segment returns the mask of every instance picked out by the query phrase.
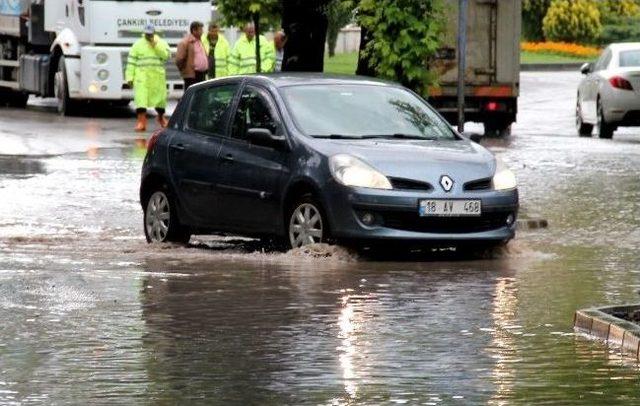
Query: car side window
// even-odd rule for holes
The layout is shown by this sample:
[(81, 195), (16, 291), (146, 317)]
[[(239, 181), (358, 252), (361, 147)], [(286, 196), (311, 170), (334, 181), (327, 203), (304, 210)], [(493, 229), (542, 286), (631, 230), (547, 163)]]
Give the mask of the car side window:
[(240, 140), (247, 140), (247, 130), (251, 128), (262, 128), (271, 130), (274, 135), (277, 131), (277, 123), (265, 95), (257, 89), (252, 87), (246, 87), (241, 94), (236, 113), (233, 121), (231, 137)]
[(226, 85), (216, 86), (199, 89), (194, 95), (190, 106), (191, 108), (188, 114), (187, 128), (208, 134), (217, 135), (225, 135), (225, 128), (227, 115), (238, 87), (238, 84), (228, 84)]
[(594, 71), (598, 71), (603, 70), (607, 68), (611, 60), (612, 56), (611, 50), (608, 49), (604, 51), (604, 52), (595, 64)]

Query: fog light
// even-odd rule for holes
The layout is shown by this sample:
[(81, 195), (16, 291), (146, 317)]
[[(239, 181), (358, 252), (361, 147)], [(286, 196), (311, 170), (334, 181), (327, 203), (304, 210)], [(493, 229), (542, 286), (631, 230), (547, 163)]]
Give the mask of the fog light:
[(513, 214), (510, 214), (507, 216), (506, 223), (509, 227), (510, 226), (512, 225), (515, 219)]
[(97, 93), (99, 90), (98, 86), (94, 83), (93, 83), (88, 86), (88, 91), (91, 93)]
[(109, 88), (105, 85), (102, 85), (101, 87), (101, 91), (106, 92), (108, 89)]
[(102, 70), (98, 71), (97, 76), (98, 79), (104, 81), (108, 79), (109, 75), (109, 71), (108, 71), (104, 69), (100, 69)]
[(373, 225), (375, 221), (375, 217), (372, 213), (366, 212), (361, 215), (361, 220), (365, 225), (369, 226)]

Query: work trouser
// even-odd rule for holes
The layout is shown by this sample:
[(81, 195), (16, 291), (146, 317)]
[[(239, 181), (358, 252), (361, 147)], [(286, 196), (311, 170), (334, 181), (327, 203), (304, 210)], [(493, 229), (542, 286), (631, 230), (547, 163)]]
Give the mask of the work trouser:
[(193, 78), (184, 78), (184, 90), (186, 90), (192, 85), (202, 82), (202, 81), (206, 80), (206, 72), (203, 72), (195, 71), (195, 77)]

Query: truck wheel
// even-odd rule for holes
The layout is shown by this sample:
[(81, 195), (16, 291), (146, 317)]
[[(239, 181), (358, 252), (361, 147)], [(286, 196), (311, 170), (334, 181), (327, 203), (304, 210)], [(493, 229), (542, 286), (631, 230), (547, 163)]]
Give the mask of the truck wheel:
[(14, 92), (11, 96), (9, 100), (9, 105), (12, 107), (21, 108), (25, 108), (27, 104), (29, 96), (29, 94), (28, 93), (20, 92)]
[(65, 60), (64, 56), (61, 56), (59, 60), (57, 70), (54, 77), (54, 93), (58, 101), (57, 105), (57, 109), (60, 115), (67, 116), (75, 114), (77, 111), (78, 103), (70, 98), (69, 94)]
[(0, 105), (6, 105), (10, 107), (22, 108), (26, 107), (29, 95), (26, 93), (16, 91), (8, 90), (0, 90)]
[(503, 137), (511, 135), (511, 122), (506, 121), (502, 120), (489, 120), (491, 121), (484, 122), (485, 136), (490, 137)]

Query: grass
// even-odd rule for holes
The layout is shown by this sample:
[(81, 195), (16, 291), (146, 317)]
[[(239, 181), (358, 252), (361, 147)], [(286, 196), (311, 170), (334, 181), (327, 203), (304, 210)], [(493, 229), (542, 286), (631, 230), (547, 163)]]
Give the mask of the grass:
[(342, 74), (355, 74), (357, 64), (358, 54), (357, 52), (351, 52), (353, 53), (337, 54), (333, 57), (328, 57), (328, 53), (325, 53), (325, 67), (324, 71), (327, 73)]
[[(330, 59), (326, 53), (325, 55), (325, 73), (346, 74), (354, 74), (356, 69), (358, 56), (357, 52), (351, 52), (353, 53), (337, 54)], [(595, 59), (565, 56), (549, 53), (535, 53), (523, 51), (521, 54), (521, 64), (568, 63), (592, 62)]]
[(521, 63), (524, 64), (566, 63), (571, 63), (590, 62), (596, 59), (581, 57), (577, 57), (567, 56), (550, 53), (536, 53), (524, 51), (521, 54)]

